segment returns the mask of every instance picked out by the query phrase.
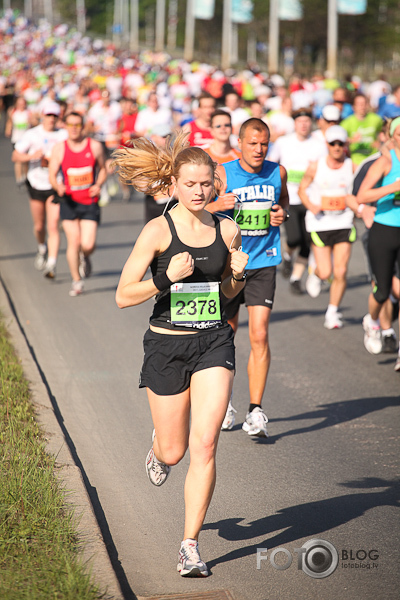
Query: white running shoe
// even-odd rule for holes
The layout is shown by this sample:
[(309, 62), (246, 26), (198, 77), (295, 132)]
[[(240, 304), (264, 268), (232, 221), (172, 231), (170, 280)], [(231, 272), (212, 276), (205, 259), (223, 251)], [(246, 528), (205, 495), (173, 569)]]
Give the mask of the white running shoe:
[(222, 424), (221, 429), (222, 431), (231, 430), (233, 427), (235, 423), (235, 416), (236, 410), (232, 405), (230, 400), (229, 402), (224, 420)]
[(207, 566), (200, 558), (197, 541), (193, 539), (187, 539), (182, 542), (178, 557), (178, 562), (177, 569), (181, 576), (188, 577), (208, 577), (208, 571)]
[(84, 287), (84, 282), (81, 280), (77, 281), (73, 281), (72, 284), (69, 294), (71, 297), (75, 297), (80, 295), (83, 293)]
[(343, 327), (343, 323), (341, 319), (342, 318), (342, 314), (338, 312), (337, 312), (330, 315), (325, 315), (325, 318), (324, 327), (328, 329), (329, 330), (335, 329), (339, 329)]
[(398, 356), (398, 357), (395, 364), (394, 368), (395, 372), (400, 372), (400, 356)]
[(382, 350), (382, 343), (381, 330), (379, 326), (375, 326), (371, 324), (371, 318), (369, 314), (364, 316), (362, 324), (365, 333), (364, 336), (364, 345), (367, 351), (372, 354), (379, 354)]
[(43, 254), (38, 251), (35, 257), (34, 264), (35, 269), (39, 270), (39, 271), (43, 270), (46, 264), (47, 257), (47, 253)]
[(311, 271), (307, 278), (305, 286), (306, 290), (310, 297), (314, 298), (318, 297), (321, 291), (322, 283), (321, 279), (312, 272)]
[(242, 425), (242, 429), (251, 436), (268, 437), (267, 427), (268, 419), (261, 407), (256, 407), (251, 413), (247, 413), (245, 421)]
[(148, 453), (146, 457), (146, 471), (149, 479), (152, 484), (158, 487), (164, 484), (168, 477), (171, 470), (171, 467), (160, 461), (154, 456), (153, 446)]

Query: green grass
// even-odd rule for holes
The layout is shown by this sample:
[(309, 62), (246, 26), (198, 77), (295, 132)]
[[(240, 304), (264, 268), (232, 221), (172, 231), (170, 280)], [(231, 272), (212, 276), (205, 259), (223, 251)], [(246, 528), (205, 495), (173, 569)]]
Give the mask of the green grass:
[(1, 600), (94, 600), (102, 597), (82, 559), (80, 543), (77, 534), (77, 520), (59, 481), (55, 475), (55, 458), (46, 453), (43, 433), (35, 420), (34, 408), (30, 399), (29, 385), (24, 377), (22, 368), (10, 342), (3, 320), (0, 314), (0, 596)]

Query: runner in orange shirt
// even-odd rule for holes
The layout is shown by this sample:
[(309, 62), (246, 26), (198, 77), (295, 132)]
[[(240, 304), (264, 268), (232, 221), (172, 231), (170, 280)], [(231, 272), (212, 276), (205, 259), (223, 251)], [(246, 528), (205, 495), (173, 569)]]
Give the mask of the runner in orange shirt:
[(208, 146), (203, 149), (209, 154), (213, 161), (221, 165), (232, 160), (235, 160), (240, 157), (240, 151), (232, 147), (230, 141), (230, 137), (232, 133), (232, 126), (230, 114), (223, 110), (217, 109), (211, 116), (210, 128), (214, 141)]

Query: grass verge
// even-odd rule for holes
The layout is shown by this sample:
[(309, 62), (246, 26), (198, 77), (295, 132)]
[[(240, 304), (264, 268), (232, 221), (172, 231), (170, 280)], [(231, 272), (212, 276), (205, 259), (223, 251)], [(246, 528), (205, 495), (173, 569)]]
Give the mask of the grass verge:
[(102, 597), (82, 559), (77, 531), (77, 518), (66, 500), (66, 494), (55, 474), (55, 458), (47, 454), (43, 434), (35, 419), (34, 407), (30, 399), (29, 385), (24, 376), (22, 368), (10, 342), (3, 318), (0, 313), (0, 596), (1, 600), (94, 600)]

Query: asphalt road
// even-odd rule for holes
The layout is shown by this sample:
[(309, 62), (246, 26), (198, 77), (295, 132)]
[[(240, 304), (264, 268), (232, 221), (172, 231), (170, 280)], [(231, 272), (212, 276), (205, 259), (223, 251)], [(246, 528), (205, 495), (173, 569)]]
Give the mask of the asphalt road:
[[(1, 278), (45, 380), (56, 411), (78, 464), (82, 469), (107, 546), (126, 598), (197, 592), (196, 598), (214, 590), (228, 590), (235, 600), (318, 599), (397, 599), (399, 586), (398, 453), (400, 375), (393, 371), (395, 355), (370, 356), (363, 347), (361, 320), (366, 311), (369, 288), (364, 272), (364, 263), (360, 241), (355, 244), (350, 266), (349, 284), (342, 308), (346, 325), (342, 330), (326, 331), (322, 320), (329, 298), (326, 290), (316, 299), (292, 296), (280, 274), (270, 331), (273, 360), (263, 405), (269, 417), (269, 439), (253, 440), (240, 429), (248, 404), (246, 365), (249, 350), (246, 313), (243, 309), (236, 342), (238, 370), (234, 388), (234, 405), (238, 411), (235, 429), (220, 436), (217, 486), (200, 541), (201, 555), (211, 569), (211, 576), (203, 580), (180, 579), (175, 569), (183, 524), (183, 486), (188, 460), (174, 467), (168, 483), (159, 490), (149, 484), (143, 466), (151, 441), (152, 424), (145, 392), (137, 387), (142, 358), (142, 341), (152, 303), (120, 311), (113, 300), (120, 272), (143, 223), (143, 204), (139, 194), (127, 205), (116, 200), (104, 208), (92, 276), (87, 282), (84, 296), (69, 298), (70, 281), (63, 238), (56, 281), (47, 281), (33, 267), (35, 248), (26, 193), (15, 188), (8, 141), (0, 139), (0, 250)], [(323, 540), (313, 546), (333, 544), (338, 556), (338, 567), (330, 576), (318, 579), (298, 568), (298, 549), (311, 539)], [(257, 548), (263, 549), (257, 570)]]

